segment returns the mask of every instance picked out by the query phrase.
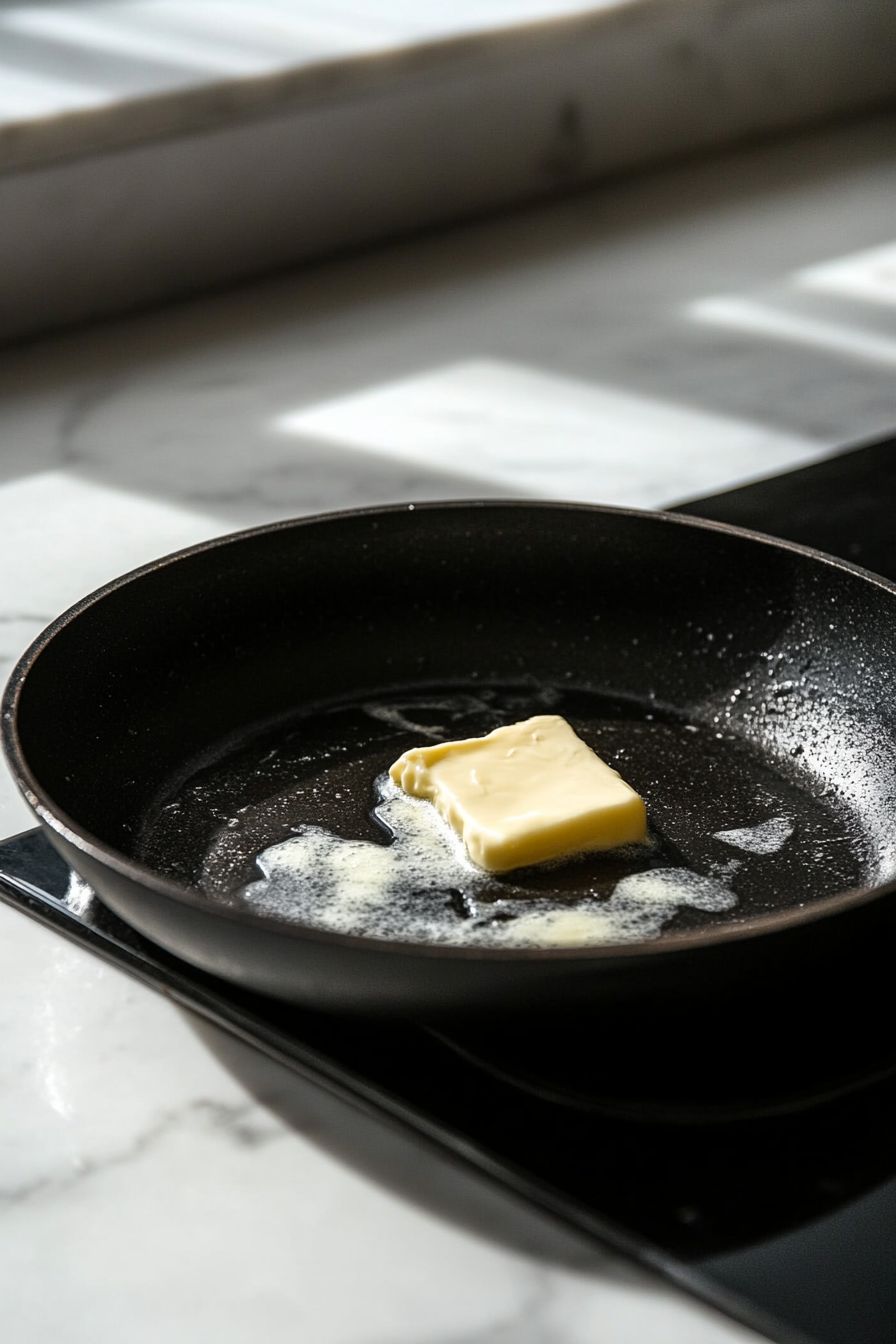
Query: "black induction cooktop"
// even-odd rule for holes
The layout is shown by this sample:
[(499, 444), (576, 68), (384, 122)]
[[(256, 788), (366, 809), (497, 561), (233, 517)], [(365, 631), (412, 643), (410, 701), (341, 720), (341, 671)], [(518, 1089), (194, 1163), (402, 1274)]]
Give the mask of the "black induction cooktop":
[[(544, 1017), (527, 1023), (393, 1022), (336, 1017), (273, 1002), (203, 974), (150, 944), (104, 908), (36, 830), (0, 843), (0, 897), (348, 1100), (414, 1132), (576, 1227), (649, 1265), (781, 1344), (896, 1344), (896, 973), (896, 948), (877, 947), (869, 973), (832, 985), (830, 1003), (805, 1011), (797, 1000), (761, 1001), (734, 1012), (717, 1003), (654, 1022), (631, 1016), (626, 1024)], [(896, 580), (896, 438), (847, 451), (785, 475), (679, 506), (679, 511), (762, 530), (829, 551)]]

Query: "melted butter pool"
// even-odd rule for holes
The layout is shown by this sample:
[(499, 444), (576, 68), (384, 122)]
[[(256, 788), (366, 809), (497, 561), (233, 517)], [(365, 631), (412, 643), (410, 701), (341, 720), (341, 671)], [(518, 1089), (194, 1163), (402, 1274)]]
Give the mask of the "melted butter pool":
[[(802, 904), (865, 882), (873, 859), (862, 821), (823, 780), (802, 768), (802, 757), (772, 760), (747, 738), (645, 704), (552, 687), (481, 687), (412, 694), (320, 709), (284, 726), (249, 735), (172, 787), (145, 825), (138, 856), (157, 870), (202, 890), (212, 901), (338, 932), (403, 941), (499, 947), (574, 946), (648, 939)], [(384, 777), (393, 761), (411, 745), (487, 734), (495, 727), (544, 712), (557, 713), (646, 800), (650, 843), (502, 875), (487, 874), (469, 861), (459, 840), (428, 803), (405, 796)]]
[[(554, 905), (549, 896), (534, 901), (526, 887), (505, 879), (496, 896), (494, 879), (467, 859), (461, 843), (430, 803), (406, 796), (386, 775), (377, 778), (374, 818), (390, 835), (392, 843), (343, 839), (322, 827), (303, 827), (297, 835), (264, 851), (257, 860), (263, 878), (246, 886), (237, 899), (247, 908), (338, 932), (403, 941), (515, 947), (566, 946), (615, 943), (654, 938), (682, 905), (714, 913), (734, 907), (737, 896), (719, 880), (676, 868), (655, 868), (621, 877), (608, 898), (585, 885), (574, 905)], [(653, 847), (631, 846), (625, 852), (635, 860), (650, 857)]]

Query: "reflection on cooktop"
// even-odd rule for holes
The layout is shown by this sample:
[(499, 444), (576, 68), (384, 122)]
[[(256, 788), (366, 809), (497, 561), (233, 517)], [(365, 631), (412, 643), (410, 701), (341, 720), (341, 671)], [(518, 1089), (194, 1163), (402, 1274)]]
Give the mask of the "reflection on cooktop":
[[(438, 1039), (500, 1086), (504, 1095), (492, 1098), (487, 1119), (477, 1120), (477, 1132), (573, 1197), (689, 1261), (756, 1243), (824, 1216), (896, 1173), (892, 1136), (896, 1119), (896, 1040), (892, 1039), (893, 997), (887, 993), (875, 1027), (866, 1031), (878, 1009), (868, 998), (836, 1041), (829, 1033), (829, 1023), (800, 1015), (799, 1005), (781, 1003), (733, 1024), (722, 1008), (628, 1023), (582, 1019), (508, 1023), (502, 1030), (483, 1023), (439, 1030)], [(528, 1134), (501, 1132), (513, 1110), (517, 1132), (524, 1115)], [(850, 1060), (848, 1040), (854, 1031), (858, 1047)], [(824, 1067), (825, 1047), (831, 1044), (831, 1068)], [(532, 1134), (539, 1134), (538, 1150), (532, 1151)]]
[(586, 1008), (561, 1014), (468, 1020), (430, 1029), (435, 1037), (473, 1064), (526, 1093), (582, 1113), (619, 1120), (666, 1125), (718, 1125), (819, 1114), (825, 1106), (857, 1097), (896, 1074), (896, 1042), (891, 1025), (896, 1018), (896, 994), (890, 975), (891, 950), (869, 953), (861, 983), (851, 984), (848, 1004), (833, 992), (826, 1001), (816, 995), (809, 1010), (799, 990), (790, 996), (761, 987), (747, 1003), (719, 999), (671, 1010), (668, 1002), (607, 1009)]

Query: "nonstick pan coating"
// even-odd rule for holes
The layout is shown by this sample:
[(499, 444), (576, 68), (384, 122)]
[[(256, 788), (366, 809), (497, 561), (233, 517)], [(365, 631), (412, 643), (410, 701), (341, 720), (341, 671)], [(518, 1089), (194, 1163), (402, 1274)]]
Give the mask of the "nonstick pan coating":
[[(863, 950), (893, 935), (896, 851), (896, 586), (840, 561), (747, 532), (685, 517), (572, 505), (489, 502), (377, 509), (280, 524), (202, 545), (126, 576), (80, 603), (48, 629), (22, 659), (6, 690), (4, 747), (20, 786), (54, 844), (115, 912), (172, 953), (245, 987), (318, 1008), (426, 1013), (505, 1007), (748, 994), (783, 983), (827, 989), (860, 969)], [(725, 759), (747, 747), (782, 784), (829, 808), (849, 834), (853, 864), (838, 891), (836, 871), (818, 848), (818, 892), (797, 901), (772, 865), (764, 897), (715, 922), (673, 928), (656, 940), (605, 947), (533, 949), (423, 945), (334, 934), (220, 904), (173, 869), (144, 862), (147, 827), (184, 779), (262, 726), (274, 733), (314, 705), (424, 694), (431, 688), (554, 688), (558, 695), (601, 696), (642, 720), (648, 712), (693, 725), (714, 748), (706, 808), (736, 786)]]

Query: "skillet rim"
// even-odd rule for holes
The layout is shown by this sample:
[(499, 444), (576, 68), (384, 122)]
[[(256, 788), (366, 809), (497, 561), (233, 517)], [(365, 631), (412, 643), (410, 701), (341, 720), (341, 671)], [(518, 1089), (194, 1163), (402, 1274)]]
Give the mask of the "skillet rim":
[(896, 582), (844, 559), (773, 535), (694, 515), (561, 500), (485, 498), (403, 503), (339, 510), (281, 520), (212, 537), (153, 560), (123, 574), (85, 595), (47, 625), (20, 656), (5, 686), (2, 701), (2, 749), (18, 789), (42, 825), (89, 858), (139, 886), (208, 915), (294, 939), (394, 955), (482, 961), (608, 961), (684, 953), (781, 933), (798, 925), (813, 924), (896, 893), (896, 880), (869, 887), (853, 887), (804, 905), (702, 929), (631, 942), (570, 947), (504, 948), (405, 942), (340, 933), (268, 915), (218, 905), (195, 888), (184, 885), (127, 856), (86, 831), (47, 794), (29, 768), (18, 732), (18, 707), (24, 685), (34, 664), (53, 638), (108, 595), (192, 556), (268, 534), (349, 519), (418, 512), (493, 509), (521, 509), (619, 515), (728, 535), (802, 556), (827, 568), (840, 569), (896, 596)]

